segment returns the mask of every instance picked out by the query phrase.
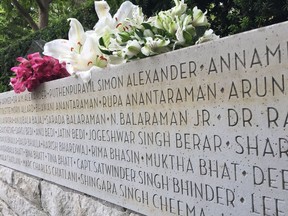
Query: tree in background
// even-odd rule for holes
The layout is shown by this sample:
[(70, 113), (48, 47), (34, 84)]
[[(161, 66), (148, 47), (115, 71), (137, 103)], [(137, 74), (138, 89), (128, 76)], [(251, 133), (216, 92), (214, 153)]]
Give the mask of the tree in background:
[[(7, 10), (7, 12), (14, 13), (16, 9), (18, 13), (25, 21), (26, 21), (33, 30), (37, 30), (45, 28), (48, 24), (49, 20), (49, 14), (53, 14), (57, 9), (58, 15), (59, 13), (60, 12), (65, 12), (65, 9), (68, 9), (68, 12), (71, 7), (75, 7), (75, 5), (79, 5), (81, 3), (86, 1), (84, 0), (64, 0), (60, 1), (44, 0), (20, 0), (22, 1), (16, 0), (2, 0), (1, 4), (3, 8)], [(36, 15), (38, 18), (38, 23), (36, 20)], [(52, 8), (50, 13), (50, 4)]]
[[(233, 7), (228, 7), (227, 21), (228, 21), (227, 33), (232, 34), (257, 28), (281, 22), (288, 20), (288, 0), (233, 0)], [(230, 2), (226, 0), (227, 1), (226, 6)]]
[[(207, 10), (212, 26), (216, 33), (222, 37), (231, 34), (233, 34), (287, 20), (288, 18), (288, 0), (184, 0), (190, 8), (197, 6), (203, 11)], [(21, 36), (26, 35), (33, 30), (37, 30), (46, 27), (49, 21), (56, 20), (69, 14), (74, 10), (78, 8), (81, 3), (88, 2), (92, 3), (95, 0), (20, 0), (0, 0), (0, 47), (3, 47), (7, 41), (20, 38)], [(132, 0), (130, 1), (142, 7), (144, 12), (148, 17), (154, 15), (157, 11), (169, 9), (174, 5), (173, 0)], [(110, 4), (112, 13), (118, 8), (124, 0), (106, 0)]]
[(20, 38), (24, 35), (25, 35), (29, 34), (30, 30), (27, 29), (25, 21), (22, 20), (24, 19), (19, 19), (19, 16), (16, 14), (12, 14), (8, 15), (6, 8), (3, 7), (2, 2), (0, 4), (0, 48), (2, 48), (8, 45), (11, 39), (15, 39)]
[(55, 1), (49, 0), (2, 0), (0, 2), (0, 47), (4, 46), (5, 44), (9, 44), (10, 41), (18, 39), (28, 34), (33, 31), (37, 31), (46, 27), (51, 20), (56, 21), (62, 17), (70, 13), (82, 3), (86, 2), (86, 0), (62, 0), (60, 1), (54, 0)]
[(43, 28), (47, 26), (48, 25), (49, 15), (49, 6), (52, 1), (53, 0), (36, 0), (35, 2), (37, 6), (38, 10), (38, 14), (39, 20), (38, 25), (34, 20), (32, 16), (31, 16), (29, 12), (31, 11), (31, 0), (29, 6), (30, 7), (25, 7), (17, 0), (11, 0), (11, 5), (15, 7), (20, 15), (24, 18), (31, 27), (34, 30), (38, 30)]

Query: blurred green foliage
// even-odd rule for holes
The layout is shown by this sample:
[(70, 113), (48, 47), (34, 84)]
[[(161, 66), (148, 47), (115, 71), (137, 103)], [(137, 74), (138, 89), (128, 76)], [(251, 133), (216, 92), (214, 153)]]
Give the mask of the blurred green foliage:
[(19, 39), (11, 41), (7, 41), (7, 46), (0, 48), (0, 92), (11, 90), (11, 87), (9, 86), (10, 78), (13, 74), (10, 70), (13, 66), (18, 64), (16, 58), (20, 56), (25, 56), (30, 47), (33, 40), (39, 40), (50, 41), (59, 38), (67, 38), (69, 29), (69, 23), (67, 22), (67, 18), (72, 17), (76, 17), (83, 25), (87, 30), (92, 29), (96, 22), (97, 18), (94, 8), (94, 1), (89, 1), (84, 5), (79, 8), (74, 13), (64, 15), (52, 21), (49, 26), (42, 30), (34, 32), (30, 32), (25, 36)]

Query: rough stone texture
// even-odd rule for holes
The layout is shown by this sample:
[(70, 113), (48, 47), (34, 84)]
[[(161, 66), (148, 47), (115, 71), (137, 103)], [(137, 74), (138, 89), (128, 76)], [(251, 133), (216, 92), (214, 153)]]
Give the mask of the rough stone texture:
[(80, 215), (81, 210), (80, 209), (79, 194), (75, 193), (71, 191), (66, 191), (59, 187), (55, 185), (49, 183), (45, 181), (41, 181), (41, 194), (42, 206), (45, 211), (49, 213), (49, 215), (53, 216), (57, 216), (59, 215), (63, 216), (68, 215), (66, 216)]
[(127, 210), (124, 208), (109, 203), (80, 193), (45, 181), (41, 181), (37, 178), (11, 169), (0, 165), (0, 216), (76, 216), (140, 216), (142, 215)]
[(64, 188), (50, 183), (42, 180), (41, 185), (41, 193), (42, 207), (49, 215), (54, 216), (140, 216), (136, 214), (127, 211), (126, 212), (124, 208), (110, 204), (103, 204), (103, 202), (85, 195), (82, 195), (69, 189)]
[(4, 183), (0, 180), (0, 199), (1, 199), (17, 214), (23, 216), (47, 216), (47, 214), (40, 210), (21, 195), (21, 194), (17, 192), (17, 190)]
[(17, 189), (25, 198), (29, 200), (34, 204), (40, 207), (41, 206), (40, 193), (39, 186), (40, 182), (38, 179), (31, 177), (19, 172), (14, 172), (14, 176), (13, 187)]
[(14, 213), (13, 212), (6, 203), (0, 200), (0, 216), (18, 216)]
[(2, 180), (4, 182), (9, 184), (10, 185), (12, 184), (13, 174), (13, 170), (5, 167), (4, 166), (0, 166), (0, 180)]
[(126, 212), (125, 213), (125, 209), (121, 207), (115, 207), (115, 205), (113, 209), (113, 206), (105, 205), (102, 203), (101, 202), (89, 197), (80, 195), (80, 204), (82, 211), (81, 210), (81, 215), (98, 216), (108, 215), (111, 216), (127, 216), (130, 214)]

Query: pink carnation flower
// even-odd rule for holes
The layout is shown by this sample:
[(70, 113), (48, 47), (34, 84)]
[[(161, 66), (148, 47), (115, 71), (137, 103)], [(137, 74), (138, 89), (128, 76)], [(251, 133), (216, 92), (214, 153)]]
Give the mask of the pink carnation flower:
[(17, 60), (21, 63), (17, 66), (10, 69), (17, 75), (15, 77), (10, 79), (10, 83), (13, 87), (15, 92), (18, 93), (24, 92), (26, 89), (30, 92), (37, 88), (40, 84), (44, 82), (53, 80), (70, 76), (65, 67), (65, 63), (60, 64), (58, 60), (52, 57), (47, 56), (41, 57), (40, 53), (34, 53), (27, 56), (27, 59), (18, 56)]

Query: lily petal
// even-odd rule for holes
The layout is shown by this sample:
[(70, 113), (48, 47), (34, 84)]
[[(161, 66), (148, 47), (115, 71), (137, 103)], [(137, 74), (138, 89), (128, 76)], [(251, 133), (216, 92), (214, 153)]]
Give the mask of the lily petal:
[(113, 55), (109, 57), (110, 62), (108, 62), (112, 65), (115, 65), (122, 64), (127, 62), (125, 58), (120, 56), (114, 55)]
[(196, 5), (193, 9), (193, 25), (196, 26), (209, 26), (209, 23), (206, 16), (207, 11), (206, 10), (203, 14), (202, 10), (198, 9), (198, 8)]
[(49, 56), (51, 56), (57, 59), (61, 62), (65, 61), (70, 56), (71, 52), (71, 45), (69, 41), (67, 40), (61, 39), (57, 39), (55, 40), (54, 40), (45, 44), (43, 54)]
[(98, 35), (102, 35), (103, 34), (110, 29), (114, 28), (114, 22), (110, 13), (109, 12), (110, 8), (106, 1), (95, 1), (94, 6), (95, 4), (95, 10), (99, 19), (97, 23), (95, 25), (93, 29)]
[(75, 49), (77, 47), (75, 46), (80, 46), (84, 44), (86, 37), (84, 31), (84, 30), (81, 24), (78, 20), (74, 18), (71, 18), (67, 20), (70, 21), (70, 27), (68, 35), (69, 39), (69, 40), (73, 45)]
[(70, 62), (66, 64), (66, 69), (71, 76), (75, 76), (75, 74), (76, 76), (75, 71), (72, 64)]
[(124, 1), (126, 2), (122, 3), (120, 7), (114, 16), (114, 18), (117, 22), (121, 22), (125, 20), (127, 18), (133, 18), (133, 9), (135, 9), (138, 7), (136, 6), (129, 1)]
[(93, 38), (95, 37), (88, 36), (83, 47), (83, 49), (81, 53), (81, 56), (84, 61), (86, 60), (88, 62), (85, 62), (86, 66), (90, 61), (94, 63), (95, 63), (96, 55), (98, 54), (99, 56), (100, 51), (98, 47), (99, 47), (98, 40), (98, 38)]
[(206, 30), (203, 36), (199, 38), (197, 42), (195, 43), (198, 44), (203, 43), (208, 41), (215, 40), (219, 38), (219, 36), (215, 34), (214, 33), (212, 29), (208, 29), (210, 30)]
[(84, 83), (88, 83), (91, 79), (91, 71), (92, 67), (90, 70), (86, 71), (77, 72), (77, 75), (82, 79)]
[(107, 17), (111, 17), (112, 19), (110, 12), (109, 14), (110, 8), (108, 4), (106, 1), (95, 1), (94, 3), (96, 12), (99, 19), (99, 20), (103, 19)]
[(182, 44), (185, 43), (185, 39), (183, 35), (183, 29), (182, 28), (178, 28), (175, 34), (176, 36), (177, 41), (178, 39), (178, 43)]
[(184, 0), (178, 1), (180, 0), (174, 0), (175, 5), (176, 6), (171, 9), (171, 13), (173, 16), (177, 15), (175, 16), (180, 16), (182, 14), (186, 12), (187, 8), (187, 4), (184, 3)]

